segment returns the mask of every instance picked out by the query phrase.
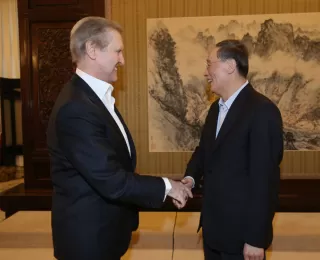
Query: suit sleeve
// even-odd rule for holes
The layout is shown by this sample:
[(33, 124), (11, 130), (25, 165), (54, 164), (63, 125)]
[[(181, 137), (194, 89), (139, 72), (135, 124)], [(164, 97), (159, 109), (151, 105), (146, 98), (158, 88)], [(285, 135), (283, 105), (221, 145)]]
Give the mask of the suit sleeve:
[(210, 123), (209, 123), (212, 119), (212, 110), (214, 106), (214, 104), (213, 104), (210, 109), (206, 118), (199, 144), (195, 149), (187, 165), (186, 171), (185, 173), (185, 177), (189, 176), (193, 178), (195, 182), (195, 184), (199, 183), (199, 182), (202, 177), (204, 173), (204, 169), (205, 147), (205, 133), (208, 127), (209, 129), (210, 127)]
[(119, 156), (111, 144), (109, 139), (105, 130), (105, 125), (99, 117), (97, 112), (83, 104), (73, 102), (66, 105), (60, 109), (57, 117), (56, 128), (59, 145), (65, 156), (76, 169), (91, 186), (105, 199), (127, 203), (135, 204), (142, 207), (151, 207), (153, 208), (162, 206), (165, 190), (165, 185), (163, 179), (159, 177), (147, 176), (142, 176), (125, 170), (122, 165)]
[(271, 236), (269, 233), (272, 228), (272, 223), (278, 200), (278, 195), (280, 176), (280, 165), (283, 154), (283, 143), (282, 122), (281, 115), (277, 107), (271, 103), (267, 103), (258, 108), (254, 117), (249, 139), (250, 154), (249, 183), (250, 194), (248, 208), (247, 222), (245, 242), (253, 246), (261, 248), (268, 248)]

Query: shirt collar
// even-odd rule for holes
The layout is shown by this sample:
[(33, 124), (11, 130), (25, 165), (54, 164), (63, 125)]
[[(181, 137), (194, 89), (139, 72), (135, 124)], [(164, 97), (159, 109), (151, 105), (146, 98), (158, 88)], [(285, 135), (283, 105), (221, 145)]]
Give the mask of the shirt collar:
[(248, 80), (231, 96), (230, 97), (225, 103), (222, 99), (221, 97), (219, 100), (219, 105), (222, 106), (226, 106), (228, 109), (229, 110), (232, 104), (238, 95), (244, 87), (248, 84)]
[(96, 78), (84, 72), (78, 68), (76, 70), (76, 74), (84, 80), (92, 89), (101, 100), (103, 99), (106, 94), (111, 97), (114, 87), (110, 84), (106, 82)]

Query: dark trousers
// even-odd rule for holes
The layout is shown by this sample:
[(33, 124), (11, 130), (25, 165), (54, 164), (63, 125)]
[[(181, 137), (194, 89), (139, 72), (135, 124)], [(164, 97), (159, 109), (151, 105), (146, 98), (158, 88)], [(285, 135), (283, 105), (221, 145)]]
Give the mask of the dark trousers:
[[(244, 260), (244, 258), (243, 254), (229, 254), (222, 252), (217, 251), (211, 248), (205, 243), (203, 243), (203, 247), (204, 251), (205, 260)], [(266, 260), (266, 256), (263, 258)]]

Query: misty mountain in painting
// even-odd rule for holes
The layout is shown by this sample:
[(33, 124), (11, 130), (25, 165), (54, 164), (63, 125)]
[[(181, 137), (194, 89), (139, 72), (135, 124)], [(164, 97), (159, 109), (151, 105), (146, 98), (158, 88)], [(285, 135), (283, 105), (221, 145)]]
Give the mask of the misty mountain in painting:
[(308, 14), (308, 21), (304, 20), (303, 15), (281, 14), (283, 15), (256, 15), (252, 16), (179, 18), (155, 19), (148, 20), (148, 61), (149, 125), (150, 151), (193, 151), (199, 141), (203, 124), (210, 105), (216, 97), (211, 93), (203, 76), (206, 58), (212, 47), (218, 42), (225, 39), (238, 39), (247, 45), (250, 55), (250, 66), (248, 79), (257, 90), (271, 99), (280, 109), (284, 123), (284, 130), (285, 150), (320, 150), (320, 75), (319, 71), (320, 59), (320, 20), (318, 14)]

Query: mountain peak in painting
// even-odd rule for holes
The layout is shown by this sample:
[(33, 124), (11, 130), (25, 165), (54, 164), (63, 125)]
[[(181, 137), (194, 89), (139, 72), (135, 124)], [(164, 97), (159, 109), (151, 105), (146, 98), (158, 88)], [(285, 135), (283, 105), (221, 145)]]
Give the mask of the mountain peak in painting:
[(276, 24), (272, 19), (268, 19), (263, 23), (261, 25), (261, 29), (259, 33), (256, 41), (256, 45), (255, 52), (261, 57), (269, 57), (273, 53), (277, 51), (289, 52), (289, 53), (293, 52), (294, 48), (293, 39), (294, 41), (293, 27), (290, 23), (282, 24), (284, 23)]
[(211, 49), (217, 42), (227, 39), (240, 39), (248, 48), (250, 55), (248, 79), (256, 90), (270, 98), (280, 109), (284, 125), (283, 133), (285, 141), (284, 145), (286, 150), (320, 150), (320, 75), (319, 71), (320, 55), (320, 25), (319, 16), (309, 14), (308, 21), (287, 14), (285, 15), (262, 15), (231, 17), (230, 21), (225, 17), (194, 18), (178, 20), (165, 19), (151, 30), (148, 35), (154, 35), (149, 37), (148, 59), (149, 116), (150, 151), (193, 151), (198, 143), (209, 106), (217, 97), (211, 93), (203, 76), (205, 69), (205, 61)]

